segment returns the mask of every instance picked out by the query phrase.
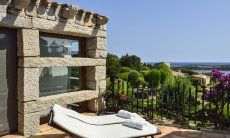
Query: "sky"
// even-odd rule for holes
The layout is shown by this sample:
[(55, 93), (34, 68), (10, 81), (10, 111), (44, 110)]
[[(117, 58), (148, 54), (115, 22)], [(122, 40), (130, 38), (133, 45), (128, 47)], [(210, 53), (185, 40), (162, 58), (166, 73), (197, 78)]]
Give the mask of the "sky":
[(68, 3), (73, 4), (85, 9), (105, 15), (110, 17), (110, 19), (107, 26), (108, 52), (120, 56), (126, 54), (134, 54), (140, 57), (143, 62), (160, 62), (164, 61), (175, 62), (230, 62), (230, 0), (55, 0), (64, 3)]

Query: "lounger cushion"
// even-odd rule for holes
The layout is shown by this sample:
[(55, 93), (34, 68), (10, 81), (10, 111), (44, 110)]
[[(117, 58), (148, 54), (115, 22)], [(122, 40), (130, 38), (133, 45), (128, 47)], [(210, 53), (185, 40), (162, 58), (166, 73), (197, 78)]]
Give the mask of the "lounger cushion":
[(143, 130), (140, 130), (128, 127), (121, 124), (102, 125), (98, 126), (99, 125), (94, 125), (86, 123), (74, 118), (68, 116), (62, 113), (58, 112), (54, 112), (53, 122), (64, 129), (73, 134), (80, 137), (95, 138), (120, 138), (137, 137), (153, 135), (160, 133), (160, 130), (156, 127), (149, 123), (147, 123), (147, 124)]
[[(63, 107), (59, 105), (55, 105), (53, 108), (53, 112), (54, 111), (58, 112), (63, 113), (68, 116), (79, 120), (86, 123), (94, 125), (105, 125), (109, 124), (124, 123), (126, 119), (118, 116), (117, 114), (110, 115), (96, 116), (90, 116), (84, 115), (69, 109)], [(134, 117), (140, 119), (144, 119), (138, 115), (139, 114), (134, 114)]]
[[(147, 122), (146, 123), (145, 127), (141, 130), (136, 129), (125, 126), (121, 123), (117, 124), (118, 123), (112, 124), (107, 124), (108, 122), (106, 124), (108, 125), (96, 125), (88, 123), (86, 123), (87, 121), (83, 121), (72, 116), (78, 115), (79, 113), (73, 111), (71, 112), (66, 112), (69, 111), (62, 107), (55, 106), (53, 109), (54, 116), (53, 117), (53, 122), (64, 129), (73, 134), (80, 137), (95, 138), (118, 138), (137, 137), (153, 135), (160, 133), (160, 131), (158, 128)], [(113, 120), (112, 115), (111, 117), (109, 121)], [(82, 120), (87, 119), (91, 119), (89, 118), (85, 118)], [(115, 114), (113, 117), (117, 117)], [(88, 121), (90, 122), (93, 120)], [(103, 123), (102, 119), (101, 120)]]

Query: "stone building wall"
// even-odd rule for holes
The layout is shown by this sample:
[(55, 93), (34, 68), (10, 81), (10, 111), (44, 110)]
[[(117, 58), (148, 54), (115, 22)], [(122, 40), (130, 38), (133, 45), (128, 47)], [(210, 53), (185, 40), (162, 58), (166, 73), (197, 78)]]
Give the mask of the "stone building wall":
[[(55, 104), (59, 104), (64, 105), (84, 101), (89, 101), (88, 108), (94, 111), (100, 110), (104, 107), (103, 99), (95, 100), (106, 90), (106, 58), (107, 54), (106, 47), (106, 24), (108, 21), (108, 17), (87, 11), (71, 5), (55, 3), (48, 0), (0, 0), (0, 27), (17, 29), (17, 45), (18, 49), (17, 53), (18, 59), (18, 131), (27, 137), (37, 132), (40, 122), (40, 112), (44, 110), (49, 109)], [(69, 66), (86, 67), (86, 90), (75, 92), (67, 93), (44, 97), (39, 97), (39, 67), (60, 67), (62, 66)], [(40, 58), (39, 34), (42, 32), (80, 37), (84, 37), (86, 42), (86, 57), (72, 58)]]

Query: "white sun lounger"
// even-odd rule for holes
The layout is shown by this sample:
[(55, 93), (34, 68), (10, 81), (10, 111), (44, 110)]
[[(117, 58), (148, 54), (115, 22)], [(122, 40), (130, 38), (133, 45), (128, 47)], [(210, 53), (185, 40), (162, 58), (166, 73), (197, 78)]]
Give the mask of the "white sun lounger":
[(93, 138), (122, 138), (133, 137), (152, 136), (160, 133), (160, 130), (156, 127), (149, 123), (145, 126), (143, 130), (140, 130), (128, 127), (121, 124), (100, 125), (94, 125), (90, 124), (69, 116), (59, 110), (53, 109), (53, 114), (54, 114), (53, 118), (53, 122), (62, 128), (71, 133), (75, 135), (80, 137)]
[[(96, 116), (90, 116), (84, 115), (69, 109), (63, 107), (59, 105), (54, 105), (53, 110), (53, 111), (57, 111), (62, 113), (66, 115), (75, 119), (77, 119), (83, 122), (94, 125), (105, 125), (109, 124), (124, 123), (126, 119), (121, 117), (117, 116), (117, 114), (110, 115)], [(144, 119), (138, 115), (139, 114), (134, 114), (135, 118), (142, 119)]]

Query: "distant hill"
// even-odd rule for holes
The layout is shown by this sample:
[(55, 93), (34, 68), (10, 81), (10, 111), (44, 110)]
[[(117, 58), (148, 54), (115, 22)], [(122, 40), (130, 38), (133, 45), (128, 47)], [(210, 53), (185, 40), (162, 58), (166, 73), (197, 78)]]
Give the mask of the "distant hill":
[[(230, 63), (226, 62), (171, 62), (170, 65), (172, 69), (176, 69), (177, 71), (177, 69), (186, 68), (192, 70), (209, 70), (213, 69), (226, 70), (230, 70)], [(151, 65), (157, 64), (153, 62), (149, 62), (146, 64), (153, 64)]]

